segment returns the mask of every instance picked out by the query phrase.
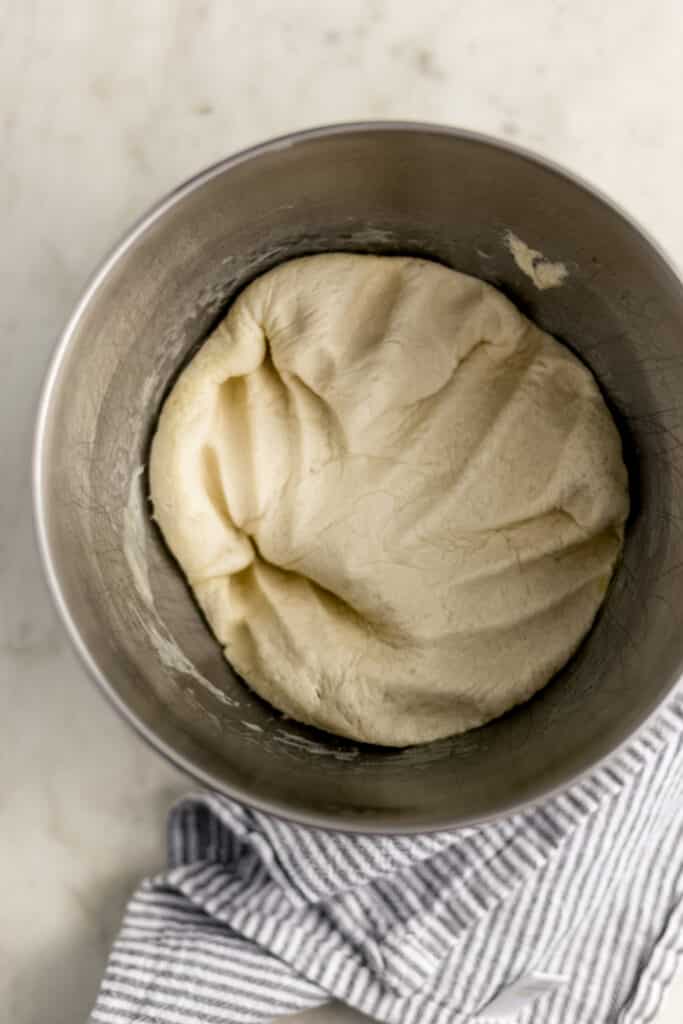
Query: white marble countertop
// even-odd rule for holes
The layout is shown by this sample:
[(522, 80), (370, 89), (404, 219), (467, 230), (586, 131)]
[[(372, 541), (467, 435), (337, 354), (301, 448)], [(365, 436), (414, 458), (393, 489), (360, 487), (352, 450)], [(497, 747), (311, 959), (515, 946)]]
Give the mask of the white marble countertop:
[[(119, 721), (72, 656), (45, 592), (34, 547), (30, 514), (29, 452), (35, 403), (50, 348), (91, 267), (130, 221), (163, 192), (199, 168), (246, 144), (292, 129), (339, 120), (388, 117), (434, 120), (490, 132), (535, 148), (590, 178), (634, 213), (683, 266), (682, 134), (679, 105), (683, 73), (683, 31), (678, 0), (516, 0), (419, 0), (347, 0), (339, 9), (318, 0), (236, 0), (232, 3), (186, 0), (70, 0), (69, 4), (0, 2), (0, 548), (0, 1018), (10, 1024), (75, 1024), (86, 1019), (126, 895), (140, 875), (161, 865), (164, 814), (171, 800), (191, 786)], [(673, 1024), (683, 1018), (683, 970), (658, 1018), (658, 1024)], [(336, 1008), (307, 1015), (311, 1023), (350, 1021), (358, 1016)]]

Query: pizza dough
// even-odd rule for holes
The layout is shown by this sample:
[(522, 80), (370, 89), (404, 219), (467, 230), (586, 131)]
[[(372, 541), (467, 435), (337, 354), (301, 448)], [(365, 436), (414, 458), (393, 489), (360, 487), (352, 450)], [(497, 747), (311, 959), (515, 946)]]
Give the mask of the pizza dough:
[(410, 258), (327, 253), (286, 262), (249, 284), (179, 378), (162, 410), (151, 454), (151, 490), (155, 516), (231, 664), (258, 694), (289, 716), (348, 738), (399, 747), (462, 732), (500, 715), (540, 689), (574, 652), (594, 620), (621, 549), (629, 492), (619, 435), (591, 373), (563, 346), (526, 319), (503, 295), (483, 282), (431, 262)]

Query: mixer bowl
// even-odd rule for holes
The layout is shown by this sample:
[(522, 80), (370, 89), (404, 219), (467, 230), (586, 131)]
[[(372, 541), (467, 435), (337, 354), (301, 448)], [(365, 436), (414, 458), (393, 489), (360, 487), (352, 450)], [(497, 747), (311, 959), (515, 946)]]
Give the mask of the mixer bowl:
[[(44, 388), (36, 434), (34, 474), (37, 531), (50, 586), (68, 632), (90, 671), (116, 706), (150, 743), (204, 784), (250, 805), (303, 822), (363, 832), (404, 832), (461, 826), (503, 814), (546, 796), (589, 770), (627, 740), (665, 699), (681, 673), (683, 658), (683, 285), (660, 251), (624, 214), (582, 182), (527, 152), (469, 133), (424, 124), (372, 123), (317, 129), (269, 142), (210, 167), (166, 198), (133, 228), (95, 274), (59, 342)], [(287, 720), (249, 690), (227, 665), (149, 513), (146, 464), (157, 413), (175, 377), (241, 287), (256, 275), (289, 257), (331, 250), (420, 255), (483, 278), (504, 291), (531, 319), (571, 346), (596, 374), (621, 428), (631, 481), (632, 511), (623, 558), (595, 626), (575, 657), (540, 694), (502, 718), (464, 735), (399, 752), (360, 745)], [(540, 290), (515, 261), (506, 240), (510, 231), (569, 271), (562, 285)]]

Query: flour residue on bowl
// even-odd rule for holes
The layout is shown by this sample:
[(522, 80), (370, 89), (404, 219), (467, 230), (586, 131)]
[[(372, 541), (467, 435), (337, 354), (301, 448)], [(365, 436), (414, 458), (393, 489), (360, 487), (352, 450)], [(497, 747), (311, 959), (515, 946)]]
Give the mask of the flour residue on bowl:
[(145, 468), (141, 466), (132, 474), (126, 506), (123, 517), (123, 548), (124, 556), (131, 572), (136, 590), (147, 608), (154, 610), (154, 602), (150, 584), (148, 564), (146, 554), (145, 519), (145, 498), (140, 480)]
[(137, 619), (157, 653), (162, 664), (167, 668), (192, 677), (221, 702), (230, 706), (240, 706), (238, 702), (226, 694), (203, 676), (179, 647), (157, 612), (150, 581), (146, 537), (147, 502), (142, 479), (145, 468), (141, 465), (132, 474), (129, 487), (128, 498), (123, 514), (123, 552), (134, 582), (135, 589), (150, 615), (145, 615), (138, 609), (134, 609)]
[(328, 747), (302, 736), (280, 729), (273, 734), (275, 741), (286, 748), (309, 754), (330, 756), (339, 761), (354, 761), (358, 756), (360, 751), (356, 747), (346, 750), (332, 750)]
[(504, 241), (519, 269), (528, 276), (539, 290), (544, 290), (561, 286), (570, 273), (564, 262), (550, 260), (540, 251), (529, 246), (515, 234), (511, 230), (507, 230), (504, 235)]
[(242, 720), (241, 724), (246, 728), (253, 732), (259, 733), (263, 733), (263, 728), (257, 724)]

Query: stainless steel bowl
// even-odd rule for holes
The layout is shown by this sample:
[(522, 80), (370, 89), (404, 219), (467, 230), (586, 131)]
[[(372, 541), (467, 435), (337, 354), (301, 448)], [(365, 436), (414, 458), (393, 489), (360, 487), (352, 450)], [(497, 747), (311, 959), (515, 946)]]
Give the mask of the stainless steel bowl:
[[(35, 506), (39, 539), (51, 588), (71, 638), (97, 681), (123, 715), (160, 751), (207, 785), (247, 803), (301, 821), (349, 830), (402, 832), (459, 826), (510, 811), (562, 787), (615, 750), (646, 720), (675, 684), (683, 661), (683, 286), (661, 252), (619, 210), (580, 181), (528, 153), (473, 134), (428, 125), (373, 123), (317, 129), (270, 142), (219, 163), (176, 190), (136, 225), (97, 271), (62, 336), (47, 378), (38, 420), (35, 454)], [(248, 690), (227, 666), (146, 508), (145, 462), (156, 415), (175, 376), (237, 291), (253, 276), (292, 256), (329, 249), (428, 256), (489, 281), (506, 292), (531, 318), (573, 347), (595, 372), (620, 422), (631, 473), (633, 512), (623, 561), (594, 629), (572, 662), (532, 701), (490, 725), (453, 739), (398, 752), (360, 746), (287, 721)], [(562, 287), (539, 291), (513, 261), (503, 238), (507, 229), (568, 268), (569, 275)]]

